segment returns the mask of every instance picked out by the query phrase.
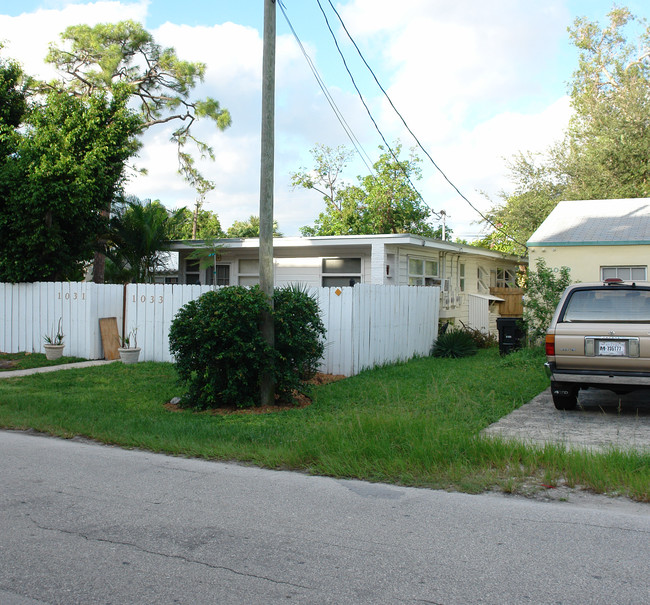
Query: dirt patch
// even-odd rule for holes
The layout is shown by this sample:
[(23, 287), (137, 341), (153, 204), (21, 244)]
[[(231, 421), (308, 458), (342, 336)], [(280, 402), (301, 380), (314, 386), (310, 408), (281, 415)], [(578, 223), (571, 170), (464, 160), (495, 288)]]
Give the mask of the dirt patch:
[[(234, 409), (230, 407), (215, 408), (196, 413), (214, 415), (250, 415), (275, 413), (283, 411), (304, 408), (310, 405), (312, 402), (311, 398), (302, 393), (294, 393), (294, 402), (278, 402), (274, 405), (259, 406), (250, 408), (240, 409)], [(329, 374), (317, 373), (314, 377), (304, 383), (312, 385), (323, 385), (338, 381), (346, 378), (345, 376)], [(164, 404), (165, 409), (174, 412), (184, 411), (184, 408), (180, 407), (177, 402), (173, 401)]]
[(17, 361), (13, 360), (8, 360), (0, 359), (0, 370), (9, 370), (15, 368), (17, 365)]

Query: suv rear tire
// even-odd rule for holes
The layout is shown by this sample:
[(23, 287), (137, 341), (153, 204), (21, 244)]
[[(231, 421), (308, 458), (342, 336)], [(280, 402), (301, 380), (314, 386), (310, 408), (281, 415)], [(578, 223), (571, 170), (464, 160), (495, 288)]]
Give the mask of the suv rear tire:
[(551, 383), (551, 392), (555, 408), (559, 410), (575, 410), (577, 406), (577, 396), (579, 388), (578, 386), (571, 383), (552, 382)]

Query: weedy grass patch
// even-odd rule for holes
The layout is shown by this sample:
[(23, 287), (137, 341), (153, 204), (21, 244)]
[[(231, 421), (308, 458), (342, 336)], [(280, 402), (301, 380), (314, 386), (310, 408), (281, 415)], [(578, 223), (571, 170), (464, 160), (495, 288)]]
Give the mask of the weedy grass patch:
[(292, 469), (316, 474), (476, 493), (496, 489), (511, 493), (528, 493), (532, 486), (575, 485), (598, 492), (626, 495), (641, 501), (650, 501), (650, 455), (614, 451), (602, 454), (566, 450), (559, 446), (534, 447), (480, 436), (481, 430), (530, 400), (549, 385), (542, 369), (543, 353), (526, 350), (502, 358), (493, 347), (462, 359), (427, 357), (363, 372), (355, 377), (313, 387), (311, 404), (305, 407), (288, 407), (269, 413), (220, 414), (177, 409), (165, 404), (182, 393), (173, 365), (160, 363), (115, 364), (0, 380), (0, 427), (19, 429), (32, 429), (64, 437), (79, 435), (110, 444), (207, 459), (239, 461), (277, 469)]

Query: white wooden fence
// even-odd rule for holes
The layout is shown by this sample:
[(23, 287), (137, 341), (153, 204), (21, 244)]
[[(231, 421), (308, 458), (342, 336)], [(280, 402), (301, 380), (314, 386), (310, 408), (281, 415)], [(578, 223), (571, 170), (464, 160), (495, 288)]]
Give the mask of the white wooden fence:
[[(169, 327), (178, 310), (185, 304), (212, 288), (208, 286), (147, 284), (103, 285), (82, 282), (64, 283), (43, 283), (29, 284), (0, 284), (0, 352), (43, 352), (43, 335), (55, 332), (60, 317), (65, 336), (66, 354), (95, 360), (104, 357), (98, 318), (116, 316), (120, 332), (137, 329), (138, 346), (142, 347), (141, 360), (171, 361), (168, 343)], [(327, 332), (325, 354), (321, 362), (321, 370), (327, 373), (353, 375), (367, 368), (427, 354), (437, 335), (439, 311), (439, 288), (380, 286), (358, 284), (352, 288), (319, 288), (312, 291), (318, 299)]]

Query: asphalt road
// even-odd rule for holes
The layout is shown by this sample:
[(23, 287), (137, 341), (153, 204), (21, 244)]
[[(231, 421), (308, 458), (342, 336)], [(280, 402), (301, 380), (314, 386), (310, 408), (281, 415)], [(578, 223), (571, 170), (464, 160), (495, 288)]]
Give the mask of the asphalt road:
[(470, 495), (332, 479), (175, 457), (0, 430), (0, 601), (1, 605), (70, 604), (155, 604), (388, 603), (640, 603), (649, 601), (650, 553), (650, 506), (596, 498), (550, 503), (493, 495)]

